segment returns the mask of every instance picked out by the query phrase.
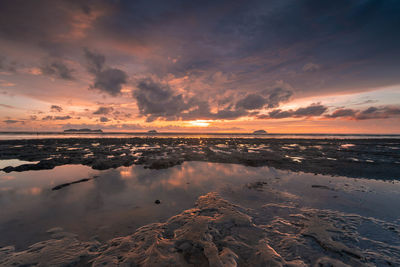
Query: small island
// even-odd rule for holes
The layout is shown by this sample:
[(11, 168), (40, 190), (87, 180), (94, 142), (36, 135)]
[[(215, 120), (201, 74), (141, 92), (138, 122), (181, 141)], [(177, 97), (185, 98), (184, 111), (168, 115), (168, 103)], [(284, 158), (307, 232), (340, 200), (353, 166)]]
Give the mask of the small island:
[(268, 133), (264, 130), (257, 130), (252, 133), (255, 135), (264, 135)]
[(64, 133), (102, 133), (104, 132), (100, 129), (93, 130), (86, 128), (82, 128), (84, 129), (70, 129), (64, 130)]
[(153, 134), (159, 133), (155, 130), (150, 130), (146, 133)]

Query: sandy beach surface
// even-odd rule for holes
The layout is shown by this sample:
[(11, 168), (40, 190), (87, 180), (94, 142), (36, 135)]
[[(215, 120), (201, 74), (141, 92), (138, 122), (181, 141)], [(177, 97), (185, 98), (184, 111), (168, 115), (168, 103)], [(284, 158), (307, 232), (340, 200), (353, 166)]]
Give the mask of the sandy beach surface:
[(400, 265), (400, 225), (399, 140), (339, 140), (267, 139), (136, 138), (132, 139), (69, 139), (0, 141), (0, 210), (0, 266), (395, 266)]

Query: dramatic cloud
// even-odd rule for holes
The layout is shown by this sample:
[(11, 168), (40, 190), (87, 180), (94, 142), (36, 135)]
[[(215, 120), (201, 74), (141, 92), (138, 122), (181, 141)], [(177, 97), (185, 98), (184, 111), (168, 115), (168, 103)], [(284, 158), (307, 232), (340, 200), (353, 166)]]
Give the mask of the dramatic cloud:
[(246, 111), (242, 109), (234, 109), (236, 110), (228, 109), (222, 109), (224, 110), (219, 110), (215, 113), (210, 113), (208, 117), (211, 119), (223, 119), (232, 120), (245, 116), (249, 115), (249, 112)]
[(88, 49), (84, 49), (84, 53), (87, 61), (87, 68), (88, 72), (94, 75), (94, 83), (90, 87), (107, 93), (112, 96), (116, 96), (120, 94), (123, 85), (127, 83), (128, 76), (125, 72), (119, 69), (115, 68), (105, 67), (105, 56), (96, 52), (91, 51)]
[(98, 73), (100, 73), (103, 68), (105, 64), (105, 56), (101, 54), (94, 51), (91, 51), (87, 48), (84, 49), (84, 54), (86, 58), (87, 62), (87, 70), (91, 73), (95, 75)]
[(16, 72), (17, 63), (13, 61), (14, 62), (9, 62), (4, 56), (0, 55), (0, 71), (12, 72)]
[(2, 0), (0, 3), (0, 37), (16, 42), (25, 43), (29, 42), (30, 45), (40, 47), (54, 53), (58, 49), (62, 46), (62, 42), (69, 42), (81, 39), (85, 36), (87, 31), (91, 29), (97, 18), (106, 13), (105, 1), (99, 0), (94, 5), (92, 0), (70, 1), (39, 0), (35, 2), (19, 0)]
[(167, 85), (160, 84), (155, 82), (151, 79), (147, 78), (142, 80), (138, 82), (137, 89), (133, 93), (133, 97), (136, 99), (139, 110), (142, 115), (147, 116), (147, 121), (153, 121), (158, 118), (173, 119), (177, 119), (182, 112), (190, 109), (190, 104), (186, 102), (181, 94), (175, 95), (171, 88)]
[(380, 119), (386, 119), (394, 117), (400, 117), (400, 107), (396, 106), (385, 106), (381, 107), (370, 107), (364, 110), (344, 109), (339, 109), (335, 110), (332, 114), (326, 115), (327, 118), (334, 118), (332, 119), (340, 118), (344, 118), (356, 120)]
[(73, 80), (74, 78), (72, 74), (73, 70), (68, 67), (67, 65), (60, 61), (50, 61), (52, 62), (47, 62), (43, 64), (40, 68), (41, 72), (46, 75), (61, 79), (68, 80)]
[(383, 119), (400, 116), (400, 107), (371, 107), (367, 109), (359, 112), (355, 115), (355, 119), (359, 120), (374, 119)]
[(327, 107), (324, 106), (319, 104), (312, 104), (311, 106), (299, 108), (295, 110), (290, 110), (284, 111), (279, 109), (269, 112), (268, 115), (259, 115), (258, 118), (261, 119), (273, 119), (292, 118), (311, 117), (320, 116), (327, 111)]
[(111, 121), (106, 117), (100, 117), (100, 122), (106, 122)]
[(45, 121), (52, 120), (68, 120), (72, 118), (72, 117), (68, 115), (66, 116), (51, 116), (49, 115), (44, 117), (41, 119)]
[(50, 109), (52, 112), (61, 112), (63, 110), (61, 106), (56, 105), (52, 105)]
[(313, 104), (309, 106), (304, 108), (298, 108), (298, 109), (294, 111), (294, 116), (302, 117), (315, 116), (319, 116), (323, 114), (327, 109), (328, 108), (324, 106), (319, 104)]
[(243, 109), (250, 110), (260, 109), (264, 107), (271, 108), (278, 107), (281, 102), (288, 101), (293, 94), (291, 90), (283, 88), (274, 88), (273, 90), (269, 90), (264, 91), (260, 94), (249, 94), (245, 97), (237, 102), (235, 106), (239, 109)]
[(24, 123), (25, 122), (17, 120), (9, 119), (7, 120), (2, 121), (7, 124)]
[(236, 105), (237, 107), (242, 108), (249, 110), (259, 109), (263, 107), (266, 104), (267, 100), (263, 97), (259, 95), (255, 94), (248, 94), (246, 97), (238, 101)]
[(268, 108), (273, 108), (278, 107), (281, 102), (283, 102), (288, 101), (293, 94), (294, 93), (290, 90), (283, 88), (276, 88), (269, 92), (268, 93), (267, 101), (266, 103)]
[(357, 112), (358, 111), (356, 111), (352, 109), (336, 109), (332, 114), (326, 115), (326, 117), (331, 118), (349, 117), (354, 117)]
[(99, 107), (95, 112), (94, 110), (93, 114), (100, 115), (106, 115), (110, 113), (114, 110), (112, 107)]
[(148, 123), (157, 119), (174, 120), (182, 119), (183, 120), (208, 119), (235, 119), (246, 115), (249, 113), (242, 108), (233, 109), (231, 108), (221, 109), (211, 113), (211, 108), (208, 102), (194, 97), (190, 98), (184, 98), (183, 94), (178, 94), (173, 91), (171, 87), (166, 84), (156, 82), (149, 78), (139, 80), (137, 88), (133, 93), (133, 97), (135, 98), (141, 115), (145, 115)]

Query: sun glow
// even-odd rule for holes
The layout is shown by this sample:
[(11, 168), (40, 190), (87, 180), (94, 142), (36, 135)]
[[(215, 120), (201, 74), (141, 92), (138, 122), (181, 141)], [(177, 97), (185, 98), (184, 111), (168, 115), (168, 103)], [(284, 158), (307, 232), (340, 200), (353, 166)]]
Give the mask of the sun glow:
[(209, 126), (210, 124), (210, 120), (196, 120), (194, 121), (189, 121), (190, 126), (205, 127)]

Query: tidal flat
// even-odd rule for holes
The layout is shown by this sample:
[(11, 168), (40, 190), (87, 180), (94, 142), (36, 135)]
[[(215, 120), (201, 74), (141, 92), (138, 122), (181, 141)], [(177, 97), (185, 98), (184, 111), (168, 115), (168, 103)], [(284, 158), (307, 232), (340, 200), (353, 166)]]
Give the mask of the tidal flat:
[(400, 266), (400, 139), (373, 140), (301, 139), (161, 138), (96, 139), (80, 138), (0, 141), (0, 161), (3, 165), (0, 174), (0, 265), (6, 266), (278, 266)]
[(279, 169), (312, 173), (353, 177), (383, 179), (400, 179), (400, 139), (279, 139), (257, 138), (155, 138), (75, 138), (53, 139), (19, 140), (0, 140), (0, 160), (22, 160), (24, 164), (16, 164), (8, 166), (3, 166), (1, 170), (8, 173), (32, 170), (44, 170), (68, 164), (79, 164), (86, 165), (98, 170), (104, 170), (121, 166), (142, 165), (146, 168), (159, 169), (168, 168), (182, 163), (186, 161), (195, 161), (242, 164), (248, 166), (267, 166)]

